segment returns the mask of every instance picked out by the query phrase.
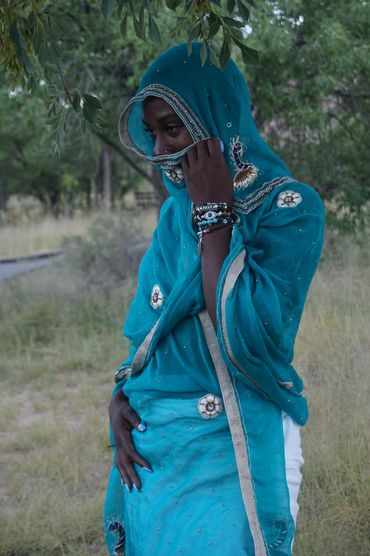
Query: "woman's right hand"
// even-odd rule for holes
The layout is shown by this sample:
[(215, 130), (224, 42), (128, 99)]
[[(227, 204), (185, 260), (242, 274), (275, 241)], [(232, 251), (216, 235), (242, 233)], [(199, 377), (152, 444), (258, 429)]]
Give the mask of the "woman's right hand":
[(152, 471), (149, 463), (141, 456), (136, 451), (132, 439), (131, 431), (134, 428), (140, 432), (145, 432), (146, 426), (131, 406), (128, 398), (120, 389), (112, 398), (109, 407), (109, 413), (110, 421), (114, 436), (116, 451), (116, 461), (119, 472), (127, 490), (131, 490), (132, 486), (139, 491), (141, 484), (135, 469), (134, 462), (147, 471)]

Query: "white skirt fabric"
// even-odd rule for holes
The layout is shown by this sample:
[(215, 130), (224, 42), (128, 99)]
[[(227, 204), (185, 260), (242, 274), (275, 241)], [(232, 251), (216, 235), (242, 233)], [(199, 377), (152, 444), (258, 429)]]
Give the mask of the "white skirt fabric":
[(289, 415), (282, 411), (284, 443), (284, 447), (286, 471), (286, 477), (288, 486), (290, 501), (290, 511), (295, 523), (296, 523), (299, 507), (298, 502), (298, 498), (302, 480), (301, 466), (303, 465), (304, 461), (302, 455), (300, 429), (301, 427), (294, 422)]

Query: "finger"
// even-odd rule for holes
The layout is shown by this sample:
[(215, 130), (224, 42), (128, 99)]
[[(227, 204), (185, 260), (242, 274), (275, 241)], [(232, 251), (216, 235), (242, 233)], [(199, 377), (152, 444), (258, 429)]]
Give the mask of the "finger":
[(122, 447), (120, 451), (117, 451), (117, 457), (116, 464), (122, 478), (124, 482), (127, 486), (127, 490), (130, 490), (135, 482), (137, 489), (141, 486), (138, 481), (138, 477), (132, 464), (131, 460), (134, 454), (134, 449), (132, 445), (129, 449), (127, 446), (123, 449)]
[(196, 144), (194, 147), (190, 149), (187, 153), (187, 158), (189, 166), (190, 166), (196, 162), (197, 158)]
[(129, 482), (133, 487), (134, 485), (135, 490), (139, 490), (141, 487), (141, 483), (133, 464), (132, 458), (132, 454), (130, 453), (129, 453), (123, 462), (125, 472), (128, 476)]
[(117, 459), (117, 465), (116, 465), (120, 475), (121, 479), (121, 483), (124, 488), (128, 491), (131, 491), (132, 486), (132, 482), (124, 464)]
[(189, 163), (187, 157), (187, 155), (185, 155), (181, 162), (181, 167), (183, 171), (184, 175), (186, 174), (189, 168)]
[(207, 145), (209, 141), (205, 140), (198, 143), (197, 144), (197, 155), (199, 161), (199, 159), (203, 159), (210, 156), (210, 152)]
[(135, 450), (134, 451), (131, 455), (131, 459), (145, 470), (149, 472), (153, 472), (151, 466), (148, 461), (144, 458)]
[(136, 429), (140, 432), (144, 432), (146, 429), (146, 425), (132, 407), (128, 404), (123, 408), (122, 413), (122, 415), (131, 426)]
[(220, 143), (220, 139), (217, 137), (213, 137), (209, 139), (208, 138), (207, 143), (208, 149), (211, 156), (217, 154), (222, 153), (222, 151)]

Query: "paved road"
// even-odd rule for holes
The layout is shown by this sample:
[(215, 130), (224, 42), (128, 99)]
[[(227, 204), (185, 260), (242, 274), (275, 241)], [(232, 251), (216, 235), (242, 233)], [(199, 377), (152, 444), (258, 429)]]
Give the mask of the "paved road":
[(55, 259), (55, 254), (44, 254), (39, 257), (28, 257), (17, 259), (12, 259), (0, 261), (0, 282), (1, 282), (21, 274), (47, 266), (52, 263)]

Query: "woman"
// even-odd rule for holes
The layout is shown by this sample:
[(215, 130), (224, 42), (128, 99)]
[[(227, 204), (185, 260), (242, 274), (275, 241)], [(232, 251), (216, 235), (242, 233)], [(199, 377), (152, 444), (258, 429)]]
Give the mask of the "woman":
[(123, 144), (162, 169), (164, 182), (170, 195), (161, 209), (160, 220), (139, 269), (138, 289), (125, 320), (124, 333), (132, 344), (129, 356), (117, 371), (110, 412), (115, 459), (108, 487), (105, 509), (105, 531), (110, 554), (133, 556), (200, 556), (209, 551), (215, 556), (291, 555), (298, 506), (297, 501), (301, 478), (300, 427), (307, 421), (307, 403), (302, 394), (302, 381), (292, 365), (293, 346), (309, 285), (317, 266), (322, 246), (324, 222), (323, 204), (312, 188), (293, 179), (285, 165), (260, 137), (251, 115), (249, 94), (243, 77), (231, 60), (222, 72), (208, 61), (201, 67), (198, 43), (194, 43), (190, 57), (185, 44), (172, 48), (159, 57), (145, 73), (138, 91), (120, 117), (120, 136)]

